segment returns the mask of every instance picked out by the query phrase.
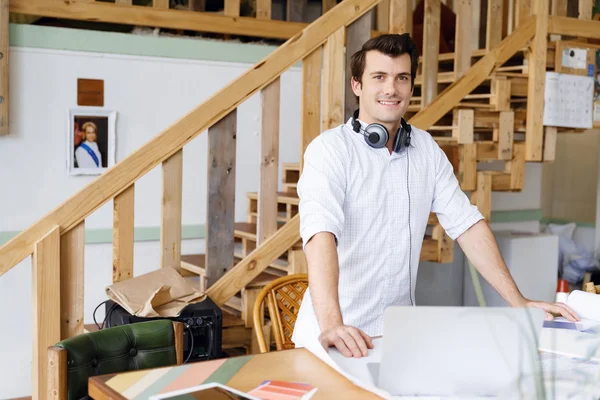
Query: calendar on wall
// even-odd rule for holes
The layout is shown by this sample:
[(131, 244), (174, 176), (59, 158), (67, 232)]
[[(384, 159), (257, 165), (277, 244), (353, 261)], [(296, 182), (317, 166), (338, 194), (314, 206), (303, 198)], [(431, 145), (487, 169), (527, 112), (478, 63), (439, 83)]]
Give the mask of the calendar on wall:
[(551, 126), (573, 128), (592, 128), (593, 122), (593, 108), (594, 78), (590, 76), (582, 76), (550, 72), (546, 72), (545, 89), (545, 96), (543, 124), (547, 126)]

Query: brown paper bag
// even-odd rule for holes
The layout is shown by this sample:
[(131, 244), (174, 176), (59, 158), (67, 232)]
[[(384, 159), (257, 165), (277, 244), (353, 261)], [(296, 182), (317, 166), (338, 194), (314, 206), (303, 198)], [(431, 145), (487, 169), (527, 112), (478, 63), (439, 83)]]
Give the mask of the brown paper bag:
[(174, 269), (169, 266), (131, 279), (116, 283), (106, 288), (106, 292), (109, 298), (120, 305), (131, 314), (140, 317), (177, 317), (188, 304), (204, 301), (207, 296), (197, 291)]

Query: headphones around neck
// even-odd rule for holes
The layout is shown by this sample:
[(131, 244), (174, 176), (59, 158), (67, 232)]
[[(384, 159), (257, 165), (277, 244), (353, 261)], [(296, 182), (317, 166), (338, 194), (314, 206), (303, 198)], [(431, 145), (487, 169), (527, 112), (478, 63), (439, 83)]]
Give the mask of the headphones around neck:
[[(352, 120), (352, 126), (354, 131), (363, 135), (367, 144), (373, 148), (381, 148), (386, 146), (390, 136), (388, 131), (382, 124), (376, 123), (369, 124), (365, 129), (361, 129), (361, 124), (358, 118), (359, 111), (358, 109), (353, 113)], [(400, 127), (395, 137), (392, 149), (393, 152), (400, 153), (410, 145), (411, 139), (411, 127), (402, 117)]]

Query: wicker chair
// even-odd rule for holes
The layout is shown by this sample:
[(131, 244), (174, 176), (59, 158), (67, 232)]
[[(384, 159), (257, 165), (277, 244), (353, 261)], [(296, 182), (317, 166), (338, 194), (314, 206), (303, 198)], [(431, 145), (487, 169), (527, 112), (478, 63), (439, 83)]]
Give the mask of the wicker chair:
[(295, 323), (303, 296), (308, 286), (308, 274), (293, 274), (276, 279), (263, 288), (259, 294), (254, 305), (253, 316), (253, 323), (256, 336), (258, 340), (259, 348), (261, 353), (265, 353), (269, 351), (269, 346), (266, 342), (263, 330), (263, 301), (267, 303), (277, 350), (290, 349), (295, 347), (291, 339)]

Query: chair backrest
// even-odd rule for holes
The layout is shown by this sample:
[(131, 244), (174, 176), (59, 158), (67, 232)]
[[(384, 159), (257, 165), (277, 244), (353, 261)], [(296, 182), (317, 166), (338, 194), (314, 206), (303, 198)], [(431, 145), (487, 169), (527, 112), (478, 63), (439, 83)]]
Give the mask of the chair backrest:
[(77, 400), (88, 397), (88, 379), (93, 376), (180, 364), (183, 362), (183, 324), (166, 320), (154, 320), (150, 321), (119, 326), (76, 336), (62, 341), (48, 348), (48, 399)]
[(276, 279), (263, 288), (256, 299), (253, 312), (253, 323), (261, 354), (269, 351), (269, 345), (265, 340), (262, 327), (263, 305), (263, 301), (267, 304), (272, 325), (272, 329), (275, 340), (277, 350), (290, 349), (295, 347), (291, 339), (297, 317), (304, 294), (308, 287), (308, 274), (293, 274)]

